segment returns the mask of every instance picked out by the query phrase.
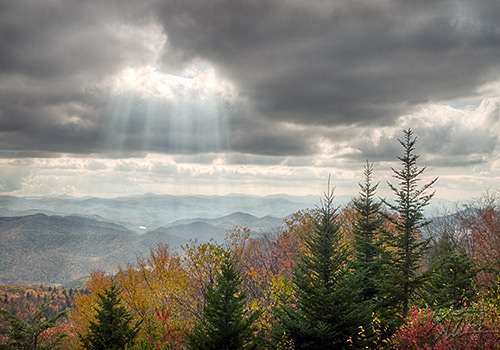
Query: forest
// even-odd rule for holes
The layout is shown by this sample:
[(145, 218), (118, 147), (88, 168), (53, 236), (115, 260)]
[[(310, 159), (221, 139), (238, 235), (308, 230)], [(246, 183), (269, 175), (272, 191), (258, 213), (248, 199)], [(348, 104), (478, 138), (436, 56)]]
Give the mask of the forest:
[(388, 183), (394, 198), (384, 199), (378, 197), (373, 164), (366, 162), (357, 197), (346, 207), (335, 206), (334, 184), (329, 183), (317, 208), (297, 212), (287, 220), (283, 229), (255, 236), (246, 227), (236, 227), (227, 233), (224, 243), (191, 241), (178, 253), (161, 244), (151, 250), (149, 256), (138, 257), (135, 263), (119, 267), (118, 273), (111, 275), (96, 270), (89, 276), (82, 289), (60, 289), (35, 286), (28, 288), (2, 286), (0, 298), (0, 349), (128, 349), (132, 350), (203, 349), (500, 349), (500, 192), (491, 191), (450, 213), (445, 213), (432, 221), (424, 216), (424, 210), (434, 195), (433, 186), (438, 178), (425, 183), (422, 179), (425, 169), (418, 163), (417, 139), (409, 128), (400, 140), (399, 168), (393, 169), (393, 178)]

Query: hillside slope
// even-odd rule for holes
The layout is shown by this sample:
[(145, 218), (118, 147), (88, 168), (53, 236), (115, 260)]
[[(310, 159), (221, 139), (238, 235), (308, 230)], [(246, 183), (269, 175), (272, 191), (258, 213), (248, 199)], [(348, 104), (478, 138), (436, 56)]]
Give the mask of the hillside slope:
[(158, 243), (166, 244), (174, 251), (179, 250), (182, 245), (193, 239), (203, 242), (212, 239), (223, 241), (227, 231), (237, 226), (244, 226), (253, 230), (257, 234), (280, 224), (282, 219), (266, 217), (260, 218), (242, 213), (237, 213), (226, 217), (207, 220), (199, 219), (179, 221), (174, 224), (148, 231), (140, 235), (124, 226), (94, 218), (75, 216), (51, 216), (40, 214), (16, 217), (0, 217), (0, 284), (18, 283), (23, 284), (56, 284), (63, 283), (86, 276), (93, 270), (116, 271), (119, 266), (135, 262), (137, 256), (146, 256)]
[(70, 217), (50, 216), (42, 214), (36, 214), (22, 217), (0, 218), (0, 283), (20, 283), (24, 284), (43, 283), (61, 283), (79, 278), (86, 275), (93, 270), (116, 271), (117, 267), (134, 261), (137, 254), (147, 254), (150, 247), (160, 242), (170, 245), (176, 250), (185, 240), (179, 237), (160, 235), (146, 245), (142, 244), (144, 239), (122, 226), (111, 223), (75, 216)]

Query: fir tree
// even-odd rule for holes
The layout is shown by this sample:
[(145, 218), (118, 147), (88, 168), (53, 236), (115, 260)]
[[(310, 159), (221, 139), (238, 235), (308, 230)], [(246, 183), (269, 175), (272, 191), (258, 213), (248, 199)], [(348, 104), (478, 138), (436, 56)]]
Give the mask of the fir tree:
[(123, 305), (121, 305), (120, 292), (116, 285), (112, 284), (110, 288), (104, 290), (103, 293), (98, 293), (98, 305), (95, 309), (96, 313), (95, 321), (90, 321), (88, 334), (80, 335), (80, 340), (84, 348), (90, 350), (124, 350), (126, 346), (131, 345), (136, 337), (139, 330), (139, 322), (132, 326), (131, 323), (133, 317)]
[(354, 247), (355, 258), (354, 265), (359, 283), (361, 283), (361, 298), (365, 301), (373, 300), (379, 292), (377, 285), (380, 279), (381, 259), (382, 251), (380, 237), (383, 230), (384, 219), (380, 213), (381, 203), (374, 200), (378, 184), (372, 185), (373, 165), (367, 162), (364, 168), (364, 184), (359, 184), (360, 192), (358, 197), (352, 200), (357, 214), (357, 217), (353, 225), (354, 241), (353, 247)]
[(223, 260), (219, 271), (216, 276), (215, 284), (208, 283), (204, 290), (205, 304), (203, 308), (201, 317), (196, 324), (192, 332), (187, 336), (188, 342), (188, 347), (193, 350), (235, 350), (248, 348), (251, 344), (254, 330), (253, 324), (259, 315), (257, 312), (249, 312), (245, 310), (246, 304), (246, 293), (240, 289), (241, 281), (241, 277), (235, 262), (228, 252), (226, 253)]
[(394, 222), (396, 232), (389, 237), (388, 243), (393, 249), (390, 273), (390, 280), (386, 287), (393, 304), (400, 310), (403, 318), (407, 316), (410, 303), (416, 290), (422, 286), (423, 280), (423, 275), (419, 273), (420, 261), (429, 241), (419, 239), (420, 230), (430, 222), (425, 221), (423, 211), (435, 193), (425, 194), (437, 180), (437, 178), (419, 188), (418, 183), (426, 168), (417, 168), (417, 162), (419, 155), (414, 154), (416, 140), (411, 129), (404, 130), (404, 139), (399, 141), (403, 148), (403, 156), (398, 157), (402, 166), (401, 170), (392, 169), (394, 176), (399, 182), (397, 187), (388, 182), (390, 188), (396, 196), (395, 204), (382, 200), (386, 205), (397, 213), (397, 219), (389, 218)]
[(296, 349), (342, 349), (351, 347), (347, 340), (355, 338), (359, 331), (358, 326), (365, 324), (367, 315), (358, 302), (358, 295), (348, 261), (349, 252), (348, 247), (343, 241), (339, 223), (333, 202), (334, 198), (333, 191), (329, 186), (318, 212), (318, 216), (313, 229), (305, 240), (307, 251), (296, 265), (293, 276), (296, 292), (296, 305), (284, 305), (275, 311), (279, 321), (274, 329), (275, 340), (279, 341), (285, 332), (295, 345)]
[(384, 272), (387, 262), (387, 253), (383, 247), (384, 227), (385, 219), (381, 212), (382, 203), (374, 199), (379, 184), (372, 184), (373, 165), (367, 161), (364, 170), (364, 182), (359, 184), (360, 189), (359, 196), (352, 201), (357, 214), (353, 226), (353, 237), (354, 259), (353, 266), (355, 273), (355, 283), (360, 288), (359, 302), (365, 314), (378, 318), (383, 326), (375, 331), (372, 324), (364, 324), (364, 339), (366, 344), (377, 342), (379, 343), (391, 336), (390, 325), (394, 324), (392, 313), (387, 310), (381, 287), (384, 283)]

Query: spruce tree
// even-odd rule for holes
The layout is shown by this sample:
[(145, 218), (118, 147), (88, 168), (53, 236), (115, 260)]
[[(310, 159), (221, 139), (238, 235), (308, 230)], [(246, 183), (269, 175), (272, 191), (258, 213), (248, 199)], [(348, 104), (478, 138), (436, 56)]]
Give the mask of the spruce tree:
[(241, 290), (241, 277), (234, 260), (229, 253), (225, 253), (220, 269), (216, 276), (215, 284), (211, 283), (207, 284), (204, 291), (205, 303), (201, 316), (191, 333), (187, 335), (189, 349), (196, 350), (236, 350), (248, 348), (251, 344), (254, 330), (253, 324), (259, 315), (257, 311), (251, 312), (246, 311), (246, 293)]
[(395, 204), (383, 199), (384, 204), (397, 213), (397, 219), (390, 217), (395, 226), (395, 232), (389, 236), (388, 243), (392, 248), (393, 253), (391, 265), (389, 282), (386, 289), (392, 301), (403, 317), (407, 316), (410, 304), (417, 289), (421, 287), (423, 282), (423, 274), (419, 273), (420, 263), (428, 242), (419, 237), (421, 229), (430, 222), (424, 220), (424, 210), (435, 193), (426, 193), (436, 182), (437, 178), (419, 187), (420, 177), (426, 168), (417, 168), (417, 162), (419, 155), (414, 154), (416, 140), (411, 129), (406, 129), (403, 140), (398, 140), (403, 148), (403, 155), (397, 158), (401, 161), (401, 170), (392, 169), (395, 178), (399, 181), (397, 185), (387, 184), (396, 196)]
[(364, 184), (359, 184), (360, 190), (359, 196), (352, 200), (357, 214), (357, 217), (353, 224), (354, 242), (353, 244), (355, 256), (354, 266), (359, 283), (361, 283), (361, 299), (364, 301), (374, 300), (379, 292), (377, 285), (380, 279), (381, 260), (382, 250), (380, 237), (382, 233), (384, 220), (380, 212), (381, 207), (381, 203), (374, 199), (378, 185), (372, 183), (373, 165), (367, 162), (364, 168)]
[(133, 344), (139, 330), (139, 323), (131, 324), (133, 316), (128, 311), (121, 303), (120, 295), (120, 291), (114, 283), (108, 288), (104, 289), (103, 293), (98, 293), (98, 305), (95, 307), (96, 313), (95, 321), (90, 321), (88, 334), (80, 335), (80, 340), (84, 348), (90, 350), (123, 350), (128, 346)]
[(364, 170), (364, 182), (359, 184), (360, 189), (359, 196), (352, 200), (356, 211), (356, 218), (353, 224), (353, 237), (354, 259), (353, 263), (355, 283), (360, 288), (359, 303), (366, 314), (372, 316), (370, 320), (374, 317), (380, 320), (380, 324), (375, 332), (372, 324), (363, 324), (365, 344), (379, 345), (390, 336), (389, 328), (392, 323), (392, 313), (387, 309), (381, 287), (384, 283), (384, 273), (387, 262), (387, 253), (384, 248), (383, 239), (385, 232), (384, 227), (385, 219), (381, 212), (382, 202), (375, 200), (376, 191), (379, 185), (372, 182), (373, 166), (367, 160)]
[(285, 332), (292, 341), (297, 349), (342, 349), (351, 347), (348, 339), (354, 340), (359, 332), (358, 326), (366, 323), (366, 314), (358, 302), (358, 294), (348, 261), (349, 251), (348, 246), (343, 240), (336, 212), (333, 202), (334, 198), (333, 191), (329, 186), (318, 212), (314, 227), (305, 240), (307, 250), (295, 267), (293, 275), (293, 280), (295, 287), (295, 305), (284, 305), (275, 311), (279, 321), (273, 331), (275, 340), (279, 341)]

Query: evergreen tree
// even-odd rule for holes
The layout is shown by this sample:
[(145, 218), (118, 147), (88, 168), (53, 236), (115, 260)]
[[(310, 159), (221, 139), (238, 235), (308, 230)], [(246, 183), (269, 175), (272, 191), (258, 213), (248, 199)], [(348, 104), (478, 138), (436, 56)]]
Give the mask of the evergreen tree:
[(121, 305), (120, 292), (116, 285), (112, 284), (110, 288), (104, 290), (103, 293), (98, 293), (98, 305), (95, 309), (96, 313), (95, 321), (90, 321), (88, 334), (80, 335), (80, 340), (84, 348), (90, 350), (123, 350), (129, 345), (133, 344), (139, 330), (139, 322), (132, 326), (131, 323), (133, 317), (123, 305)]
[(204, 290), (205, 304), (203, 308), (201, 317), (196, 324), (192, 332), (187, 336), (188, 342), (188, 347), (193, 350), (235, 350), (249, 348), (254, 330), (253, 324), (259, 315), (256, 311), (252, 312), (245, 311), (246, 303), (246, 293), (240, 289), (241, 281), (241, 277), (235, 262), (229, 253), (226, 253), (223, 260), (219, 271), (216, 276), (215, 283), (208, 283)]
[(353, 238), (355, 283), (360, 289), (359, 302), (365, 313), (377, 318), (381, 323), (375, 332), (372, 324), (363, 325), (365, 343), (372, 345), (379, 343), (391, 336), (390, 327), (394, 322), (392, 312), (387, 309), (381, 288), (384, 283), (384, 272), (387, 262), (387, 253), (383, 247), (384, 227), (385, 219), (381, 212), (382, 203), (374, 199), (379, 184), (372, 184), (373, 165), (367, 162), (364, 168), (364, 183), (359, 185), (360, 189), (359, 196), (352, 201), (357, 214), (353, 226)]
[(349, 265), (348, 259), (349, 253), (348, 246), (343, 241), (339, 223), (333, 203), (334, 198), (333, 191), (328, 183), (328, 190), (318, 211), (318, 218), (314, 224), (314, 228), (305, 239), (306, 252), (296, 265), (293, 276), (293, 281), (295, 285), (295, 305), (284, 305), (276, 311), (276, 315), (279, 320), (273, 331), (275, 340), (280, 341), (284, 333), (288, 335), (297, 349), (339, 349), (350, 348), (349, 339), (354, 341), (359, 331), (358, 326), (366, 324), (367, 320), (366, 312), (359, 303), (359, 297)]
[(37, 306), (34, 312), (25, 320), (17, 316), (6, 310), (0, 309), (0, 320), (4, 320), (9, 325), (10, 333), (8, 336), (8, 342), (4, 345), (0, 347), (3, 349), (22, 350), (26, 349), (41, 350), (46, 350), (55, 349), (66, 334), (62, 333), (50, 342), (41, 343), (40, 336), (45, 330), (56, 326), (56, 321), (63, 316), (66, 312), (61, 312), (51, 317), (45, 317), (49, 308), (48, 303), (44, 303)]
[(450, 307), (459, 308), (468, 302), (474, 301), (476, 297), (476, 291), (474, 285), (474, 278), (478, 271), (474, 266), (474, 262), (470, 258), (464, 250), (457, 247), (449, 237), (445, 236), (440, 239), (435, 250), (435, 257), (430, 265), (428, 282), (426, 286), (426, 302), (430, 305), (437, 307)]
[(359, 184), (360, 188), (359, 197), (352, 200), (358, 217), (353, 224), (354, 242), (353, 244), (355, 256), (354, 266), (358, 279), (361, 284), (361, 298), (365, 301), (373, 300), (379, 293), (377, 285), (379, 283), (381, 273), (380, 269), (382, 251), (380, 237), (383, 230), (384, 219), (380, 213), (381, 203), (374, 200), (378, 184), (372, 185), (373, 165), (367, 162), (364, 168), (364, 184)]
[(420, 230), (430, 222), (425, 221), (423, 211), (435, 193), (425, 194), (437, 180), (437, 178), (419, 188), (418, 183), (426, 167), (420, 169), (416, 166), (419, 155), (414, 155), (416, 140), (411, 129), (406, 129), (403, 140), (398, 140), (403, 148), (403, 156), (398, 157), (402, 165), (401, 170), (392, 169), (394, 176), (399, 182), (397, 187), (388, 182), (390, 188), (396, 196), (395, 204), (382, 200), (386, 205), (397, 213), (397, 219), (390, 217), (395, 226), (395, 233), (389, 236), (388, 244), (393, 248), (389, 282), (386, 286), (387, 291), (392, 299), (392, 303), (397, 306), (403, 317), (407, 316), (410, 303), (416, 290), (422, 286), (423, 280), (423, 275), (419, 273), (420, 262), (423, 254), (429, 242), (419, 238)]

